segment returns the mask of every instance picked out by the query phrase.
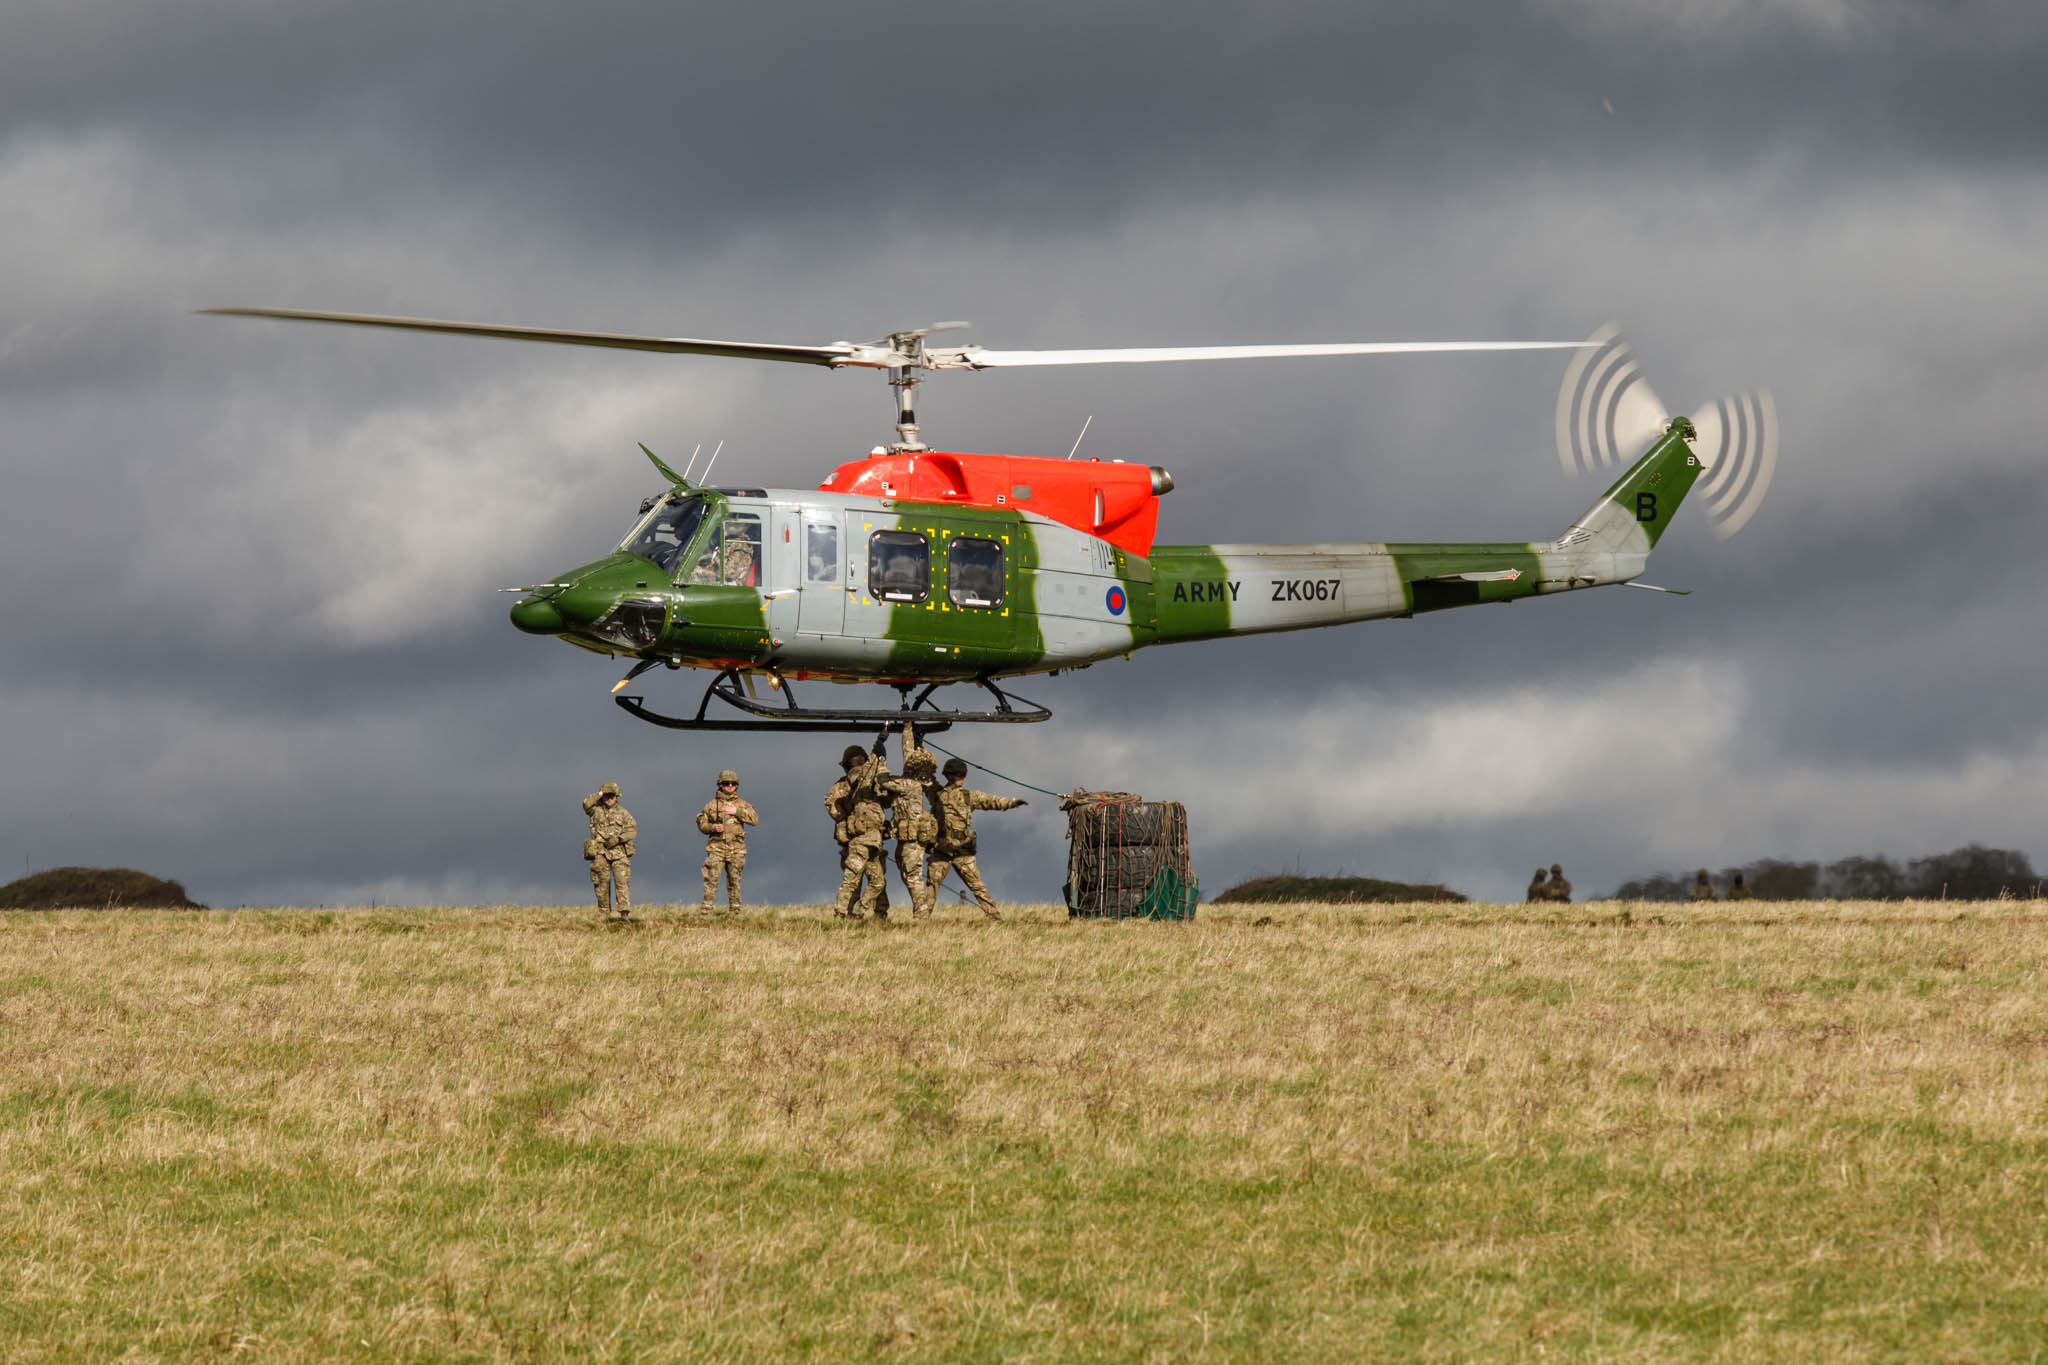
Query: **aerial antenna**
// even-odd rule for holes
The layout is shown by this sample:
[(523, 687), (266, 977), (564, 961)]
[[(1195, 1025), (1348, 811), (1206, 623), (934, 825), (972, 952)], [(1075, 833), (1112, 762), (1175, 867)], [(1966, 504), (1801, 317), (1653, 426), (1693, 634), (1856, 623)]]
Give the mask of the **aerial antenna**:
[(1073, 446), (1067, 459), (1071, 460), (1074, 456), (1092, 421), (1092, 413), (1084, 421), (1084, 425)]
[(721, 440), (708, 461), (703, 475), (700, 481), (700, 486), (709, 486), (709, 479), (712, 467), (721, 450), (724, 442)]
[(700, 441), (696, 446), (684, 472), (683, 482), (689, 482), (689, 475), (691, 470), (694, 466), (695, 461), (701, 453), (702, 446)]

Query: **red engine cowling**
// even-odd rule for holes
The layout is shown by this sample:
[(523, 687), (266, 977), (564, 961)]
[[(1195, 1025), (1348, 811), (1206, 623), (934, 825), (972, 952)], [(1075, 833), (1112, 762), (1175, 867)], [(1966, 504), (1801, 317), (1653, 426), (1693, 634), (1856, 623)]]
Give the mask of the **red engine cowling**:
[(1013, 508), (1038, 514), (1097, 536), (1131, 553), (1148, 556), (1156, 534), (1159, 496), (1173, 488), (1173, 479), (1163, 468), (1122, 463), (990, 454), (923, 451), (878, 454), (837, 467), (820, 490), (912, 501)]

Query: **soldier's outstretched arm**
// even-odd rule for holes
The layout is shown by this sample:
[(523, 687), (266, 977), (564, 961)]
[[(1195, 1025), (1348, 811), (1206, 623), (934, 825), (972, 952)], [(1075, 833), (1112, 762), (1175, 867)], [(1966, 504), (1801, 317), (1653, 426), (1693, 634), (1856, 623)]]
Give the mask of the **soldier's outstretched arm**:
[(978, 791), (969, 791), (969, 798), (972, 808), (983, 810), (1007, 810), (1028, 804), (1028, 799), (1002, 797)]

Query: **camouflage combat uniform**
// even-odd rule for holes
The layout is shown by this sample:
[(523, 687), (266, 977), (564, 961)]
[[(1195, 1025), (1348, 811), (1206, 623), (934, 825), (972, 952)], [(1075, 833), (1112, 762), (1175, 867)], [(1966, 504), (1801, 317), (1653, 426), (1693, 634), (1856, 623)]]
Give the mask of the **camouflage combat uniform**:
[(928, 852), (938, 833), (938, 821), (926, 808), (926, 795), (936, 773), (936, 761), (928, 750), (912, 746), (904, 758), (904, 776), (885, 779), (882, 790), (890, 802), (890, 812), (896, 843), (896, 865), (912, 898), (913, 919), (925, 919), (931, 916), (936, 893), (927, 876)]
[(1691, 890), (1691, 899), (1696, 902), (1718, 901), (1719, 897), (1710, 880), (1706, 869), (1700, 869)]
[(1535, 903), (1549, 900), (1549, 889), (1546, 881), (1547, 873), (1545, 869), (1539, 868), (1527, 889), (1526, 903)]
[[(847, 747), (841, 762), (846, 775), (829, 789), (824, 802), (829, 817), (833, 820), (842, 871), (841, 891), (835, 901), (835, 915), (865, 917), (870, 914), (886, 918), (889, 907), (886, 883), (886, 864), (874, 856), (882, 844), (883, 811), (871, 785), (863, 786), (861, 779), (883, 770), (880, 759), (856, 745)], [(850, 905), (849, 886), (864, 882), (856, 904)], [(866, 828), (856, 835), (856, 824)]]
[[(934, 898), (948, 872), (955, 870), (986, 916), (994, 920), (1002, 917), (979, 873), (976, 855), (977, 841), (972, 825), (973, 810), (1007, 810), (1027, 804), (1025, 799), (999, 797), (967, 788), (963, 783), (950, 782), (932, 791), (929, 798), (932, 812), (937, 818), (939, 829), (930, 866), (929, 884)], [(948, 761), (947, 776), (951, 778), (956, 774), (964, 778), (966, 765), (958, 759)]]
[[(584, 845), (597, 905), (608, 920), (624, 920), (630, 917), (630, 859), (635, 852), (636, 820), (616, 800), (620, 791), (616, 783), (607, 782), (596, 792), (583, 799), (583, 807), (589, 818), (589, 836)], [(614, 798), (613, 805), (603, 804), (607, 796)]]
[[(745, 826), (758, 824), (758, 814), (752, 804), (737, 797), (737, 775), (730, 769), (718, 774), (721, 789), (700, 811), (695, 820), (699, 831), (708, 837), (706, 856), (702, 869), (703, 881), (702, 909), (714, 909), (719, 879), (722, 872), (727, 885), (728, 908), (735, 911), (742, 908), (742, 876), (746, 857)], [(722, 788), (730, 782), (735, 790), (729, 795)]]
[(1725, 901), (1745, 901), (1751, 899), (1753, 894), (1745, 882), (1742, 874), (1738, 873), (1734, 877), (1725, 895)]

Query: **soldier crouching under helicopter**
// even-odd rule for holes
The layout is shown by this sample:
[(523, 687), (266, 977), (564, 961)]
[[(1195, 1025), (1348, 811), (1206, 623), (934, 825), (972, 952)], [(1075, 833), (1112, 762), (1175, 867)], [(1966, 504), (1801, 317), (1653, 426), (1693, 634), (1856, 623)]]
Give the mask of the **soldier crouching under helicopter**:
[(707, 836), (707, 849), (703, 869), (703, 898), (701, 908), (707, 912), (714, 909), (719, 878), (722, 871), (727, 884), (728, 909), (735, 912), (742, 909), (741, 884), (746, 855), (745, 826), (758, 824), (758, 813), (750, 803), (739, 798), (739, 781), (735, 770), (723, 770), (718, 774), (716, 793), (701, 809), (696, 819), (698, 830)]
[(595, 792), (583, 799), (582, 806), (589, 818), (589, 834), (582, 853), (588, 863), (596, 901), (607, 922), (626, 922), (630, 917), (630, 860), (635, 851), (636, 821), (619, 802), (620, 790), (616, 782), (606, 782)]
[[(842, 880), (835, 902), (835, 914), (844, 917), (887, 916), (886, 865), (880, 856), (885, 824), (879, 784), (887, 774), (881, 756), (887, 735), (877, 741), (873, 755), (856, 744), (847, 747), (840, 762), (845, 775), (829, 789), (824, 802), (840, 847)], [(857, 904), (853, 896), (859, 887)]]
[(999, 797), (964, 787), (968, 764), (956, 757), (948, 759), (942, 771), (947, 783), (929, 794), (932, 813), (937, 817), (939, 828), (928, 882), (934, 898), (948, 872), (955, 869), (987, 918), (999, 920), (1003, 917), (980, 876), (976, 855), (977, 841), (972, 825), (973, 810), (1006, 810), (1028, 805), (1027, 799)]

